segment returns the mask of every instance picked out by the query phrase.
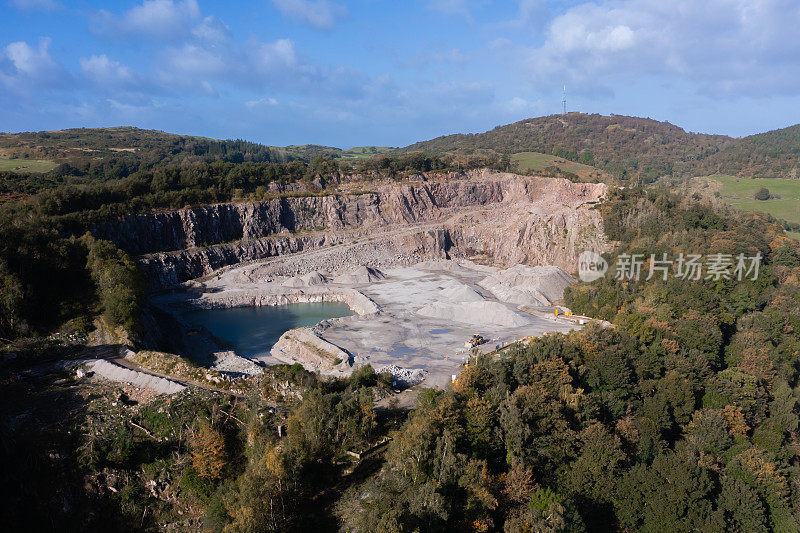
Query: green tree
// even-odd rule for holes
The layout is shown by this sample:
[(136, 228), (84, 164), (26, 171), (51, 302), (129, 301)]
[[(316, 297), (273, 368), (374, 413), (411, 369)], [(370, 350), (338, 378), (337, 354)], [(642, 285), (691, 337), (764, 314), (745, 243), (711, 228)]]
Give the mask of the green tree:
[(713, 499), (714, 485), (706, 472), (695, 463), (685, 460), (672, 451), (655, 458), (651, 466), (637, 465), (622, 478), (616, 490), (616, 504), (621, 525), (647, 532), (658, 532), (662, 531), (689, 532), (701, 530), (722, 530), (722, 514), (713, 510)]
[(764, 201), (770, 199), (771, 195), (769, 190), (764, 187), (762, 187), (758, 189), (754, 195), (754, 198), (757, 200)]

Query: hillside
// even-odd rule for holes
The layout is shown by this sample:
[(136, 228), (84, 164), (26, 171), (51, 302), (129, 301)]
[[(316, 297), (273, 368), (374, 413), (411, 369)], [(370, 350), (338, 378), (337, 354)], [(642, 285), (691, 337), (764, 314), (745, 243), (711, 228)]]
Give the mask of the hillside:
[(455, 134), (409, 145), (406, 150), (421, 150), (437, 152), (487, 150), (512, 154), (520, 152), (540, 152), (550, 154), (593, 166), (621, 177), (635, 178), (641, 174), (644, 181), (651, 181), (663, 174), (681, 173), (696, 167), (696, 162), (722, 150), (737, 141), (725, 136), (688, 133), (675, 125), (650, 119), (616, 115), (608, 116), (571, 113), (524, 120), (478, 134)]
[(606, 116), (570, 113), (523, 120), (479, 134), (453, 134), (415, 143), (403, 148), (366, 146), (347, 150), (319, 145), (268, 146), (241, 140), (217, 140), (128, 127), (71, 129), (58, 131), (0, 134), (0, 170), (32, 174), (48, 172), (51, 177), (65, 176), (105, 180), (123, 178), (135, 172), (165, 165), (221, 161), (232, 163), (310, 161), (320, 157), (354, 162), (373, 160), (379, 165), (388, 156), (421, 152), (444, 155), (455, 161), (462, 157), (497, 157), (506, 153), (519, 162), (521, 170), (542, 171), (542, 158), (561, 163), (547, 165), (572, 174), (589, 175), (595, 168), (608, 174), (594, 173), (592, 178), (610, 182), (609, 175), (627, 181), (652, 182), (662, 176), (694, 176), (720, 173), (745, 177), (797, 177), (800, 166), (800, 125), (742, 138), (688, 132), (675, 125), (650, 119), (617, 115)]
[(748, 177), (783, 177), (798, 178), (798, 169), (800, 165), (800, 124), (785, 128), (771, 131), (739, 139), (718, 153), (711, 155), (702, 166), (712, 172), (719, 172)]
[(601, 182), (610, 183), (615, 181), (612, 176), (592, 166), (548, 154), (537, 152), (521, 152), (511, 155), (510, 160), (517, 165), (520, 170), (557, 177), (566, 177), (586, 182)]
[(639, 179), (650, 182), (663, 175), (698, 175), (723, 173), (747, 177), (797, 177), (800, 164), (800, 125), (741, 138), (687, 132), (675, 125), (650, 119), (617, 115), (608, 116), (570, 113), (523, 120), (479, 134), (453, 134), (413, 144), (403, 149), (407, 151), (456, 152), (492, 151), (502, 153), (540, 152), (596, 167), (621, 178)]
[(326, 157), (338, 156), (342, 151), (337, 148), (314, 145), (299, 145), (283, 147), (269, 146), (242, 140), (222, 140), (129, 127), (111, 127), (107, 128), (80, 128), (51, 131), (11, 133), (0, 133), (0, 154), (9, 158), (38, 158), (71, 163), (82, 161), (89, 157), (95, 159), (116, 154), (135, 154), (139, 159), (153, 153), (165, 156), (165, 163), (191, 157), (219, 159), (241, 159), (245, 161), (283, 161), (293, 159), (307, 159), (319, 156)]
[(221, 161), (233, 163), (252, 162), (285, 162), (299, 159), (309, 161), (319, 157), (338, 157), (342, 151), (335, 148), (313, 145), (278, 147), (263, 145), (242, 140), (218, 140), (201, 137), (181, 135), (131, 127), (83, 128), (40, 132), (0, 133), (0, 170), (34, 173), (52, 171), (55, 176), (82, 176), (105, 180), (123, 178), (137, 171), (146, 170), (159, 166), (174, 164)]

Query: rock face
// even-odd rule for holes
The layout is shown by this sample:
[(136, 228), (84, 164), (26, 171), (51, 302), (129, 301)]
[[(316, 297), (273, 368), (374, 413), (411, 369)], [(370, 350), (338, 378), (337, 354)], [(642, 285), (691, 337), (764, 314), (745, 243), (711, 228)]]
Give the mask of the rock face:
[[(407, 257), (409, 263), (428, 258), (481, 257), (496, 264), (552, 264), (574, 272), (577, 255), (585, 249), (604, 250), (606, 246), (598, 211), (590, 209), (607, 192), (604, 184), (573, 183), (562, 179), (529, 177), (480, 169), (464, 173), (453, 173), (420, 182), (380, 185), (375, 192), (351, 195), (279, 198), (261, 202), (220, 204), (149, 215), (132, 215), (93, 227), (94, 236), (110, 240), (139, 258), (157, 288), (200, 277), (226, 265), (325, 248), (352, 247), (360, 256), (354, 265), (382, 266), (381, 261), (363, 261), (364, 257), (381, 257), (382, 251), (391, 251), (391, 257)], [(321, 266), (311, 265), (297, 274), (306, 273)]]

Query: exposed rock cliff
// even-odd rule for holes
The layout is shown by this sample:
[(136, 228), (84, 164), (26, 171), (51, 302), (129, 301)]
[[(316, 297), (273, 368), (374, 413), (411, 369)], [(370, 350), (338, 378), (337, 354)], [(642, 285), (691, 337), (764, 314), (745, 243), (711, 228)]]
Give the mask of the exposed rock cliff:
[(560, 179), (529, 177), (486, 170), (451, 174), (426, 181), (380, 185), (375, 192), (351, 195), (279, 198), (260, 202), (221, 204), (150, 215), (133, 215), (94, 227), (95, 236), (111, 240), (134, 255), (147, 254), (140, 260), (156, 286), (167, 286), (208, 274), (223, 266), (275, 256), (319, 250), (320, 254), (294, 263), (287, 271), (301, 274), (314, 269), (330, 271), (350, 265), (382, 266), (389, 262), (415, 262), (428, 257), (450, 258), (482, 256), (488, 261), (503, 265), (525, 264), (552, 264), (574, 272), (577, 254), (588, 247), (599, 251), (606, 248), (599, 213), (590, 208), (607, 192), (604, 184), (574, 183)]

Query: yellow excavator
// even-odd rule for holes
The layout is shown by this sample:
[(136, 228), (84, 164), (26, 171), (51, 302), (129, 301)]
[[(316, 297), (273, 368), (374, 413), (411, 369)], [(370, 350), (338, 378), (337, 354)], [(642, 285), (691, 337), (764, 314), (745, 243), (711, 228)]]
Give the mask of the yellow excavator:
[(465, 343), (465, 347), (470, 348), (474, 348), (487, 342), (487, 340), (482, 336), (478, 334), (473, 334), (471, 338)]

